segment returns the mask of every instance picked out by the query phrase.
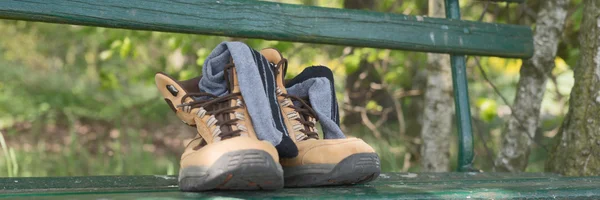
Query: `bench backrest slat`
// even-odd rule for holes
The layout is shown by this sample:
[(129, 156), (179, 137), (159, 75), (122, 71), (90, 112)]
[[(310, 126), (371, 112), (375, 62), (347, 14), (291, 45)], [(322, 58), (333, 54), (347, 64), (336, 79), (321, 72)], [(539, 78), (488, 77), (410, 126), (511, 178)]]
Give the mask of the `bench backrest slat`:
[(203, 34), (250, 38), (355, 46), (430, 52), (507, 57), (526, 58), (531, 57), (533, 52), (532, 30), (526, 26), (484, 23), (457, 20), (441, 19), (385, 13), (316, 7), (256, 1), (230, 0), (183, 0), (177, 1), (117, 0), (95, 1), (57, 0), (1, 0), (0, 5), (0, 18), (34, 21), (156, 31)]

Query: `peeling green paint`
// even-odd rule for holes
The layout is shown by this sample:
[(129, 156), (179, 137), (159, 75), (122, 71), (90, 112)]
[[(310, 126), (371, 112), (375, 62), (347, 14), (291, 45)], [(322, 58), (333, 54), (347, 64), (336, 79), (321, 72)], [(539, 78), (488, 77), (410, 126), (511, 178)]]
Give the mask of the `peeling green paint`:
[[(153, 1), (140, 0), (118, 1), (41, 0), (20, 1), (16, 0), (1, 0), (0, 5), (0, 18), (105, 27), (157, 31), (187, 33), (301, 42), (394, 49), (428, 52), (527, 58), (533, 55), (533, 42), (531, 28), (526, 26), (503, 24), (497, 24), (433, 18), (367, 11), (338, 9), (256, 1), (235, 0)], [(429, 32), (435, 32), (435, 40), (429, 39)], [(447, 34), (447, 43), (442, 42)]]

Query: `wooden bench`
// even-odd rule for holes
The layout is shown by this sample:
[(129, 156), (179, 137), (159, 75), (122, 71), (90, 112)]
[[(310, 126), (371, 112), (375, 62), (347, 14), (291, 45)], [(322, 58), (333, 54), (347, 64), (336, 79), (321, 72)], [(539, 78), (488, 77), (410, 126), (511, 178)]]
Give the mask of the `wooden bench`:
[(561, 177), (554, 174), (536, 173), (494, 173), (455, 172), (451, 173), (384, 173), (376, 181), (363, 185), (339, 187), (307, 188), (296, 188), (265, 192), (247, 191), (215, 191), (199, 193), (183, 193), (179, 191), (176, 176), (104, 176), (82, 177), (28, 178), (0, 178), (0, 197), (28, 199), (32, 197), (41, 197), (48, 199), (131, 199), (142, 197), (149, 197), (175, 199), (191, 199), (205, 197), (225, 197), (250, 199), (275, 198), (292, 198), (312, 199), (323, 198), (346, 199), (372, 199), (376, 198), (395, 199), (464, 199), (468, 198), (481, 199), (536, 198), (540, 199), (563, 198), (597, 198), (599, 194), (598, 184), (600, 177)]
[[(465, 67), (465, 55), (495, 56), (513, 58), (530, 58), (533, 53), (533, 40), (531, 28), (526, 26), (474, 22), (460, 20), (458, 0), (446, 0), (447, 19), (442, 19), (386, 13), (305, 6), (266, 2), (235, 0), (130, 0), (126, 1), (114, 0), (101, 1), (81, 0), (1, 0), (0, 5), (0, 18), (9, 19), (129, 29), (238, 37), (379, 48), (451, 54), (452, 74), (459, 141), (458, 172), (438, 174), (385, 173), (375, 182), (359, 186), (294, 189), (289, 189), (273, 192), (212, 192), (197, 194), (178, 193), (177, 180), (175, 176), (112, 176), (33, 178), (0, 178), (0, 197), (18, 197), (45, 196), (49, 198), (64, 199), (66, 194), (78, 199), (82, 194), (89, 198), (131, 198), (148, 195), (140, 192), (155, 192), (152, 196), (173, 198), (177, 199), (216, 196), (251, 198), (277, 197), (308, 198), (505, 198), (600, 197), (600, 190), (597, 186), (600, 177), (562, 177), (555, 174), (537, 173), (522, 173), (514, 174), (473, 172), (472, 162), (474, 158), (470, 108)], [(523, 0), (494, 0), (509, 2), (523, 2)]]

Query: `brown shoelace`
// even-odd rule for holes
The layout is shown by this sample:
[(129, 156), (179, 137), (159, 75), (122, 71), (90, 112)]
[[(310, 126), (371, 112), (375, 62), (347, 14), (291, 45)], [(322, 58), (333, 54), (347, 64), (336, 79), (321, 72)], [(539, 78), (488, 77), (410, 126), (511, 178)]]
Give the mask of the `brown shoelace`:
[[(203, 107), (206, 108), (207, 112), (206, 114), (217, 116), (234, 113), (236, 109), (241, 108), (241, 106), (232, 106), (219, 109), (209, 109), (218, 104), (224, 103), (229, 104), (230, 100), (238, 99), (238, 96), (241, 96), (241, 93), (233, 93), (220, 97), (208, 93), (204, 93), (189, 93), (183, 96), (182, 100), (189, 97), (200, 97), (207, 96), (213, 98), (208, 100), (196, 100), (192, 102), (186, 103), (182, 103), (176, 107), (184, 107), (189, 106), (188, 110), (195, 108)], [(238, 130), (232, 131), (222, 131), (218, 136), (224, 139), (240, 136), (242, 130)], [(216, 124), (218, 126), (232, 126), (237, 124), (238, 118), (233, 118), (225, 121), (221, 120), (217, 121)]]
[[(308, 120), (307, 121), (308, 117), (311, 117), (318, 121), (318, 118), (315, 111), (312, 108), (305, 100), (297, 96), (292, 95), (284, 93), (278, 94), (291, 100), (289, 107), (294, 109), (300, 116), (296, 120), (305, 127), (299, 131), (303, 133), (307, 136), (304, 140), (311, 138), (315, 139), (319, 139), (318, 132), (310, 130), (316, 130), (315, 123)], [(275, 65), (274, 63), (273, 65), (277, 74), (280, 73), (277, 69), (281, 68), (284, 73), (287, 69), (287, 63), (288, 65), (287, 59), (283, 58)], [(294, 101), (299, 102), (300, 106), (294, 105)]]
[[(300, 116), (296, 119), (299, 123), (305, 126), (305, 128), (300, 130), (299, 131), (303, 133), (307, 136), (305, 140), (309, 138), (318, 139), (319, 137), (317, 132), (315, 131), (311, 131), (312, 128), (312, 130), (316, 130), (315, 126), (316, 124), (315, 123), (308, 120), (306, 118), (311, 117), (315, 119), (315, 121), (318, 121), (318, 117), (317, 117), (316, 113), (309, 104), (307, 104), (305, 100), (301, 98), (296, 96), (283, 93), (282, 92), (281, 96), (291, 99), (292, 101), (288, 107), (293, 108)], [(299, 102), (301, 106), (296, 106), (293, 102)]]
[[(207, 112), (205, 113), (216, 117), (219, 116), (227, 115), (235, 112), (236, 109), (241, 108), (241, 105), (237, 104), (236, 106), (229, 106), (230, 100), (239, 100), (238, 97), (241, 97), (241, 93), (238, 92), (229, 94), (219, 97), (215, 95), (209, 93), (201, 92), (196, 93), (189, 93), (183, 96), (181, 104), (176, 107), (183, 107), (186, 112), (190, 112), (193, 108), (197, 108), (201, 107), (206, 108)], [(244, 130), (234, 130), (230, 129), (230, 131), (222, 131), (218, 136), (222, 139), (226, 139), (238, 136), (240, 136), (240, 133)], [(218, 120), (216, 123), (217, 126), (232, 126), (236, 125), (239, 118), (232, 118), (234, 119), (222, 120)], [(229, 75), (228, 73), (229, 69), (233, 68), (235, 64), (231, 63), (227, 64), (224, 70), (224, 76), (225, 80), (229, 85)], [(223, 108), (219, 109), (210, 109), (217, 106), (223, 104), (227, 105)], [(191, 97), (194, 101), (187, 103), (183, 103), (183, 99), (184, 100)], [(197, 100), (193, 97), (210, 97), (206, 100)], [(230, 91), (232, 86), (228, 85)], [(219, 117), (222, 119), (227, 119), (224, 117)]]

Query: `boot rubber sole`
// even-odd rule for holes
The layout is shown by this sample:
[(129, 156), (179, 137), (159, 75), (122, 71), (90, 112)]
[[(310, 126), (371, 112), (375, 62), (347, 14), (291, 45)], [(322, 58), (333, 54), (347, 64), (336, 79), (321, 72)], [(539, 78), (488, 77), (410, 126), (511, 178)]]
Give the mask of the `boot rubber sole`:
[(347, 157), (337, 164), (317, 164), (292, 167), (284, 167), (284, 175), (285, 187), (306, 187), (323, 186), (346, 185), (359, 184), (369, 182), (375, 180), (379, 175), (381, 170), (379, 156), (375, 153), (359, 153)]
[(203, 191), (216, 189), (221, 190), (273, 190), (283, 188), (283, 171), (281, 165), (275, 162), (272, 157), (267, 152), (260, 150), (241, 150), (227, 153), (222, 156), (213, 164), (209, 167), (192, 166), (181, 169), (179, 175), (179, 186), (182, 191), (193, 192)]

